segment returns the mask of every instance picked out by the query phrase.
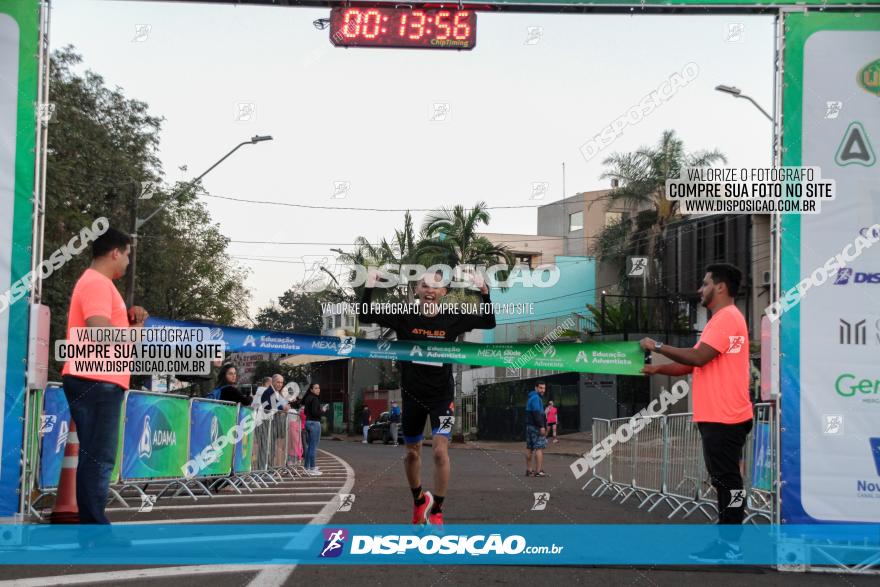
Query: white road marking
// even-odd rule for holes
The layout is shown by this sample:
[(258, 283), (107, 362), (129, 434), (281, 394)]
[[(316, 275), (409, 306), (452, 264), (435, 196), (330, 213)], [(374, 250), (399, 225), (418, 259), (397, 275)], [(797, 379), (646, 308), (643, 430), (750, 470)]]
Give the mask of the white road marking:
[[(282, 565), (280, 566), (270, 566), (261, 571), (248, 585), (248, 587), (276, 587), (283, 586), (295, 569), (297, 565)], [(318, 515), (309, 524), (328, 524), (339, 505), (330, 500), (324, 507)], [(346, 483), (339, 493), (350, 493), (354, 483), (354, 472), (348, 463), (336, 456), (329, 453), (324, 453), (336, 459), (345, 468), (347, 476)]]
[(241, 572), (256, 572), (263, 568), (262, 566), (250, 565), (207, 565), (203, 566), (187, 566), (150, 568), (108, 572), (74, 574), (63, 576), (29, 578), (0, 581), (0, 586), (7, 587), (47, 587), (59, 585), (76, 585), (100, 583), (113, 583), (132, 580), (169, 578), (181, 576), (210, 575), (220, 572), (226, 573)]
[[(222, 517), (175, 519), (171, 520), (165, 519), (142, 521), (126, 522), (127, 525), (158, 524), (183, 524), (188, 523), (193, 524), (211, 522), (209, 523), (222, 522), (240, 522), (258, 520), (302, 519), (315, 519), (320, 514), (286, 514), (284, 515), (252, 516), (240, 516)], [(337, 504), (333, 504), (335, 508)]]
[[(216, 503), (209, 501), (193, 504), (158, 506), (154, 506), (151, 511), (160, 511), (205, 508), (236, 508), (265, 507), (278, 506), (277, 502), (236, 503)], [(326, 501), (297, 502), (292, 501), (284, 504), (286, 506), (324, 506)], [(132, 508), (107, 508), (105, 512), (120, 511), (130, 511)], [(287, 494), (277, 494), (283, 496)]]
[[(198, 565), (121, 570), (105, 572), (72, 574), (0, 581), (0, 587), (46, 587), (65, 585), (78, 585), (98, 583), (115, 583), (144, 579), (160, 579), (184, 576), (201, 576), (234, 573), (259, 572), (250, 585), (256, 587), (282, 585), (297, 565), (220, 565)], [(329, 499), (318, 514), (298, 514), (213, 518), (198, 518), (171, 520), (175, 523), (238, 522), (258, 520), (303, 519), (310, 519), (309, 524), (327, 524), (338, 506), (334, 499)], [(354, 483), (354, 473), (352, 468), (340, 458), (325, 451), (320, 451), (341, 465), (346, 474), (345, 482), (339, 491), (314, 493), (307, 494), (334, 495), (341, 493), (350, 493)], [(268, 495), (260, 491), (284, 490), (283, 484), (267, 489), (257, 489), (252, 493), (244, 493), (248, 496)], [(169, 523), (168, 519), (155, 521), (129, 522), (136, 524), (148, 524)], [(298, 479), (289, 483), (301, 486), (309, 479)], [(321, 487), (308, 486), (304, 489), (321, 489)], [(285, 496), (277, 493), (272, 496)]]

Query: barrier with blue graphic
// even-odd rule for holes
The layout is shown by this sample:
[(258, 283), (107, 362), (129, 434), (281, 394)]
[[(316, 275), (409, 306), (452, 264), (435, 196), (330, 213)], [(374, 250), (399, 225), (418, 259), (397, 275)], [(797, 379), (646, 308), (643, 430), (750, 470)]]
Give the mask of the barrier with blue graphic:
[(190, 425), (189, 458), (192, 465), (191, 470), (195, 476), (202, 477), (228, 475), (232, 469), (235, 440), (241, 437), (235, 433), (235, 439), (230, 437), (236, 425), (238, 408), (236, 404), (204, 399), (192, 399), (190, 411)]
[(774, 455), (772, 454), (771, 433), (771, 427), (769, 423), (763, 422), (757, 422), (753, 431), (754, 439), (752, 475), (752, 488), (759, 489), (765, 491), (772, 491), (773, 487), (774, 463)]
[(250, 427), (245, 425), (245, 422), (253, 419), (255, 411), (253, 408), (245, 407), (241, 407), (238, 411), (237, 424), (240, 428), (242, 432), (241, 439), (236, 445), (234, 454), (233, 473), (249, 473), (252, 468), (252, 463), (253, 431)]
[(189, 400), (184, 396), (131, 391), (126, 391), (121, 474), (121, 481), (140, 479), (176, 479), (181, 477), (183, 468), (187, 460), (189, 421)]
[(43, 408), (40, 429), (41, 434), (40, 451), (40, 465), (38, 487), (41, 491), (57, 488), (60, 477), (63, 460), (70, 424), (70, 410), (62, 387), (55, 386), (49, 386), (44, 390), (43, 401)]

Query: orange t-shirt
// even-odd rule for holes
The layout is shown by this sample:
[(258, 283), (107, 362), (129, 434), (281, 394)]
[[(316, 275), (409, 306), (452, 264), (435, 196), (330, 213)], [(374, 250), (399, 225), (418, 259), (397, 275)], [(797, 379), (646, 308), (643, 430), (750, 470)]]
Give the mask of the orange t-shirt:
[(735, 305), (731, 304), (716, 312), (705, 327), (697, 345), (703, 342), (721, 353), (702, 367), (694, 367), (693, 372), (693, 421), (698, 422), (710, 422), (730, 424), (740, 423), (751, 419), (753, 410), (749, 395), (750, 374), (748, 329), (744, 317)]
[[(126, 306), (122, 297), (111, 280), (96, 270), (88, 268), (78, 280), (73, 290), (69, 308), (67, 338), (70, 339), (70, 329), (86, 327), (86, 319), (97, 316), (102, 316), (109, 319), (113, 327), (129, 328), (129, 323)], [(71, 364), (69, 360), (64, 365), (61, 375), (72, 375), (88, 380), (112, 383), (120, 386), (124, 389), (128, 389), (130, 382), (130, 373), (126, 372), (80, 375), (71, 373)]]

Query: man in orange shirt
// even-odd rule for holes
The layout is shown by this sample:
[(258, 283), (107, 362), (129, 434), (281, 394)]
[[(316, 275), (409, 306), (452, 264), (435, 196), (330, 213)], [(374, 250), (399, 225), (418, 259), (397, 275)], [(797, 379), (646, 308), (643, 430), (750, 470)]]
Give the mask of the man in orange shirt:
[(676, 376), (692, 374), (693, 420), (697, 423), (702, 439), (704, 458), (711, 481), (717, 492), (719, 519), (722, 539), (690, 557), (703, 562), (734, 561), (743, 558), (737, 543), (741, 535), (745, 501), (740, 463), (746, 439), (752, 427), (752, 406), (749, 393), (750, 374), (748, 329), (744, 317), (734, 304), (742, 279), (740, 269), (728, 264), (713, 264), (708, 267), (700, 289), (701, 303), (713, 313), (694, 348), (675, 348), (645, 337), (639, 342), (643, 349), (661, 354), (675, 362), (669, 364), (644, 366), (643, 373)]
[[(115, 464), (118, 443), (120, 414), (124, 391), (129, 387), (130, 373), (111, 373), (81, 374), (74, 372), (73, 361), (67, 361), (62, 370), (64, 390), (76, 428), (80, 447), (76, 480), (76, 496), (81, 524), (110, 524), (104, 512), (109, 492), (110, 477)], [(74, 286), (69, 308), (67, 338), (71, 340), (71, 329), (87, 327), (142, 327), (148, 315), (143, 308), (136, 306), (128, 310), (113, 281), (124, 276), (128, 265), (131, 248), (131, 237), (116, 229), (110, 228), (92, 243), (92, 262)]]

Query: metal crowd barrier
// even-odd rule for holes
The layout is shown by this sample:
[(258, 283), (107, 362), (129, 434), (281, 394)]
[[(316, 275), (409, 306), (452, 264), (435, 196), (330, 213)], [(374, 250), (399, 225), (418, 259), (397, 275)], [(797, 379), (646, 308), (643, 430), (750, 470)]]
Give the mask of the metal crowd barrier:
[[(117, 462), (111, 477), (110, 498), (125, 507), (130, 507), (120, 493), (128, 488), (143, 500), (155, 501), (164, 496), (185, 494), (197, 501), (193, 488), (210, 497), (225, 485), (231, 485), (235, 491), (280, 483), (285, 475), (292, 477), (305, 476), (306, 472), (294, 459), (290, 459), (292, 445), (291, 434), (300, 432), (297, 418), (285, 412), (266, 412), (226, 402), (168, 394), (128, 390), (123, 397)], [(70, 422), (70, 413), (61, 383), (49, 383), (46, 390), (29, 390), (27, 394), (20, 486), (21, 495), (20, 512), (41, 518), (40, 503), (57, 492)], [(185, 474), (188, 464), (207, 446), (230, 431), (233, 425), (242, 426), (234, 435), (242, 439), (232, 443), (232, 452), (205, 466), (199, 466), (194, 474)], [(241, 435), (243, 419), (252, 414), (259, 419), (251, 435)], [(148, 487), (160, 483), (159, 493), (147, 494)]]
[[(612, 500), (622, 503), (634, 496), (639, 500), (638, 507), (652, 511), (663, 503), (671, 509), (667, 517), (672, 518), (679, 514), (686, 518), (698, 511), (711, 520), (717, 518), (716, 490), (711, 486), (704, 462), (701, 437), (690, 413), (649, 417), (640, 432), (623, 442), (618, 441), (611, 451), (606, 451), (604, 459), (591, 468), (591, 476), (583, 486), (584, 491), (596, 481), (592, 494), (596, 498), (610, 492)], [(770, 522), (774, 519), (777, 485), (774, 466), (777, 456), (774, 410), (773, 403), (755, 404), (753, 431), (747, 439), (742, 462), (744, 486), (746, 493), (746, 522), (755, 524), (759, 520)], [(594, 446), (605, 438), (616, 433), (630, 418), (593, 419), (592, 438)]]
[[(611, 463), (613, 461), (609, 458), (605, 458), (592, 468), (592, 475), (582, 489), (586, 489), (594, 480), (599, 482), (593, 492), (592, 496), (600, 496), (613, 487)], [(591, 433), (594, 444), (611, 433), (611, 421), (607, 419), (594, 418), (592, 424)]]
[(289, 439), (288, 430), (288, 416), (286, 411), (277, 411), (272, 414), (270, 428), (271, 448), (269, 458), (269, 464), (270, 474), (280, 482), (282, 480), (285, 473), (292, 477), (294, 476), (287, 466), (288, 443)]
[(250, 478), (263, 487), (269, 487), (269, 483), (278, 484), (277, 480), (270, 470), (270, 458), (272, 446), (272, 435), (271, 430), (274, 417), (273, 412), (259, 407), (255, 416), (260, 420), (254, 430), (254, 437), (252, 459), (252, 466), (250, 474)]
[[(287, 414), (287, 430), (286, 451), (287, 457), (286, 468), (294, 477), (303, 477), (307, 476), (303, 462), (305, 447), (302, 438), (302, 422), (298, 411), (292, 408)], [(300, 455), (296, 452), (295, 448), (298, 444), (300, 448)]]

